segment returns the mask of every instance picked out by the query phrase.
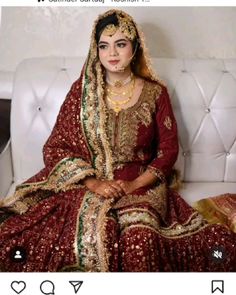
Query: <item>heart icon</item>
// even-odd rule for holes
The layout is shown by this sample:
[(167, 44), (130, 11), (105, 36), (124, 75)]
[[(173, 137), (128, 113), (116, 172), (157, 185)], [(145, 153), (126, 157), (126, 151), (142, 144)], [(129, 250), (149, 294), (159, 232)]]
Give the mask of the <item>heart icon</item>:
[(23, 281), (13, 281), (11, 284), (11, 286), (12, 290), (16, 292), (18, 294), (20, 294), (26, 287), (26, 283)]

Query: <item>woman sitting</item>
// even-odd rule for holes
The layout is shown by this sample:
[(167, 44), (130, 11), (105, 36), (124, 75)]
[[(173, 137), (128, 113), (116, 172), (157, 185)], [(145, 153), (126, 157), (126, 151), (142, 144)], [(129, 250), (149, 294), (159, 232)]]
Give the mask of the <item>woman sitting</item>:
[[(3, 201), (1, 205), (0, 246), (0, 267), (2, 271), (91, 271), (95, 272), (120, 271), (130, 272), (139, 271), (236, 271), (236, 235), (224, 226), (218, 225), (210, 225), (191, 207), (179, 196), (172, 186), (174, 179), (173, 167), (178, 154), (177, 127), (167, 90), (152, 70), (141, 31), (130, 16), (119, 10), (109, 10), (96, 20), (92, 34), (90, 50), (79, 79), (74, 82), (62, 106), (53, 130), (43, 149), (45, 168), (36, 175), (17, 187), (14, 196)], [(210, 257), (215, 246), (224, 246), (226, 256), (223, 263), (217, 263)], [(11, 258), (19, 246), (25, 250), (25, 259), (18, 261)]]

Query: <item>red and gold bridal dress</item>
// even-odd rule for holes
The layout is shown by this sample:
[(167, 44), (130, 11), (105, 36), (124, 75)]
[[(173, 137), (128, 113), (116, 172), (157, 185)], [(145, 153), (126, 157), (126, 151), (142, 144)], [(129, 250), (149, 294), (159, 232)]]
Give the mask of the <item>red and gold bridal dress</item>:
[[(133, 106), (120, 112), (118, 116), (113, 111), (108, 109), (103, 101), (93, 105), (86, 96), (81, 94), (82, 82), (81, 78), (73, 84), (59, 113), (56, 124), (43, 150), (45, 168), (23, 184), (18, 186), (13, 197), (2, 202), (1, 210), (0, 241), (0, 271), (89, 271), (96, 272), (119, 271), (137, 272), (162, 271), (236, 271), (236, 235), (226, 227), (218, 224), (210, 225), (191, 207), (186, 203), (170, 185), (172, 174), (172, 169), (178, 153), (177, 128), (166, 88), (157, 82), (145, 81), (142, 92), (137, 103)], [(93, 175), (100, 178), (133, 180), (143, 172), (148, 169), (157, 175), (159, 179), (155, 185), (139, 189), (131, 194), (122, 197), (117, 201), (98, 196), (87, 190), (80, 182), (84, 177)], [(212, 249), (218, 246), (224, 247), (226, 257), (222, 263), (216, 263), (211, 257)], [(12, 254), (17, 247), (23, 247), (26, 253), (25, 260), (21, 262), (13, 261)]]

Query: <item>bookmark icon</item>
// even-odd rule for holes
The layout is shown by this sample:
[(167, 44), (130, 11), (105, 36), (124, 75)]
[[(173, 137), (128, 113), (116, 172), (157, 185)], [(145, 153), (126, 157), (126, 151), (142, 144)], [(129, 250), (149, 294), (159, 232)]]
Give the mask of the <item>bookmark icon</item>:
[(80, 288), (83, 283), (83, 281), (69, 281), (69, 283), (73, 286), (75, 294), (77, 294), (77, 292), (78, 292)]
[(212, 280), (211, 285), (211, 290), (212, 294), (219, 291), (219, 292), (224, 293), (224, 281), (222, 280)]

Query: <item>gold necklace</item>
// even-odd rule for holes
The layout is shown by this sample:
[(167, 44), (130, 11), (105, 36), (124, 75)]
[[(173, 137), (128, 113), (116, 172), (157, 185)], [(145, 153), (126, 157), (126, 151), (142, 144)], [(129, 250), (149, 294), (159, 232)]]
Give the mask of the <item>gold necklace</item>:
[(106, 90), (110, 95), (115, 96), (121, 96), (119, 95), (126, 96), (130, 96), (130, 92), (132, 91), (132, 87), (134, 78), (132, 77), (131, 81), (128, 83), (130, 83), (129, 88), (126, 89), (126, 91), (122, 91), (122, 89), (120, 89), (120, 91), (115, 90), (110, 88), (108, 85), (106, 88)]
[(131, 73), (126, 79), (122, 80), (115, 80), (114, 82), (109, 80), (107, 77), (106, 80), (107, 84), (117, 88), (121, 88), (121, 87), (126, 85), (127, 84), (132, 81), (133, 77), (133, 73), (131, 71)]
[(135, 79), (133, 79), (132, 88), (131, 86), (130, 94), (127, 99), (119, 101), (115, 100), (113, 100), (107, 93), (107, 100), (112, 104), (113, 108), (113, 109), (115, 112), (117, 116), (118, 114), (121, 110), (123, 105), (127, 104), (131, 99), (133, 97), (133, 93), (135, 85)]
[(132, 84), (131, 87), (129, 87), (126, 91), (118, 92), (117, 92), (113, 90), (108, 88), (106, 89), (108, 94), (112, 96), (129, 96), (132, 90)]

